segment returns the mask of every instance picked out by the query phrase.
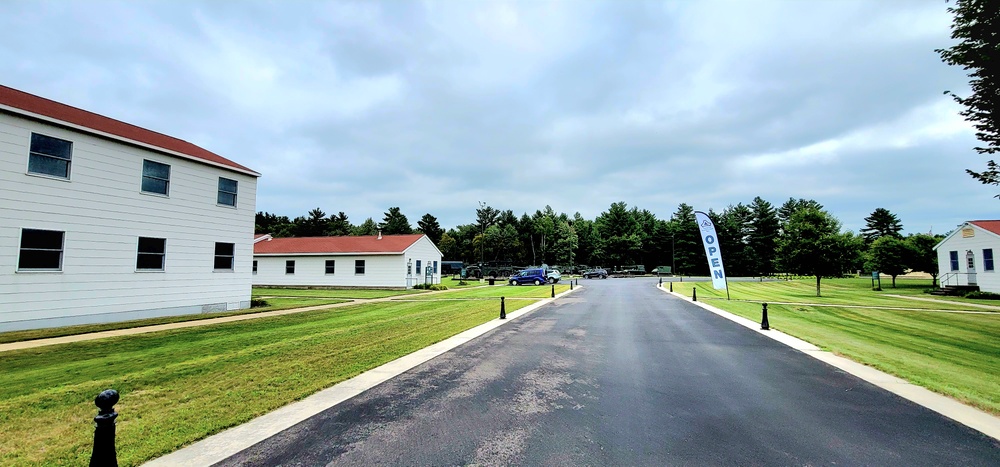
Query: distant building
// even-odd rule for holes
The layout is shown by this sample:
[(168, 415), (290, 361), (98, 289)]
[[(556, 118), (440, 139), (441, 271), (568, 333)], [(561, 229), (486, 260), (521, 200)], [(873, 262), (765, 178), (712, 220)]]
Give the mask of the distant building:
[(0, 332), (5, 331), (105, 322), (243, 308), (249, 306), (251, 287), (252, 236), (255, 214), (257, 172), (183, 140), (0, 85)]
[(1000, 220), (978, 220), (965, 222), (934, 247), (938, 256), (939, 272), (938, 276), (941, 287), (952, 286), (968, 287), (977, 285), (981, 291), (1000, 293), (1000, 277), (995, 271), (994, 251), (1000, 251)]
[(425, 234), (408, 235), (346, 236), (282, 238), (274, 238), (259, 235), (254, 244), (253, 284), (260, 286), (311, 286), (346, 287), (402, 288), (425, 283), (441, 283), (441, 253)]

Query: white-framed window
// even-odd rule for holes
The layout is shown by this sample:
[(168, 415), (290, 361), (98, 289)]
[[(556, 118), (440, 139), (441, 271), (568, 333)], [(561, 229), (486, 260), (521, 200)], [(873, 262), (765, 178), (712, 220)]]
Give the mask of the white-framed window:
[(136, 268), (138, 270), (164, 270), (165, 266), (165, 245), (166, 239), (145, 237), (138, 237)]
[(70, 170), (72, 154), (72, 142), (36, 133), (32, 133), (31, 137), (28, 164), (28, 173), (48, 176), (66, 179), (70, 179)]
[(257, 260), (253, 260), (252, 265), (252, 272), (253, 274), (257, 274), (258, 270), (258, 262)]
[(65, 232), (58, 231), (23, 228), (21, 233), (20, 248), (18, 262), (18, 271), (61, 271), (62, 265)]
[(422, 260), (416, 260), (416, 270), (418, 275), (423, 275), (423, 271), (421, 267), (422, 262), (420, 261)]
[(959, 271), (959, 262), (958, 251), (949, 251), (950, 267), (950, 271)]
[(236, 207), (238, 190), (238, 181), (225, 178), (219, 176), (217, 203), (221, 205)]
[(994, 271), (994, 264), (993, 249), (992, 248), (988, 249), (983, 249), (983, 255), (984, 271)]
[(215, 242), (214, 270), (234, 270), (234, 243), (227, 243)]
[(326, 260), (325, 263), (325, 274), (330, 275), (336, 274), (335, 273), (335, 260)]
[(286, 260), (285, 271), (286, 274), (294, 274), (295, 272), (295, 261), (293, 260)]
[(365, 273), (365, 260), (356, 260), (355, 263), (355, 274), (358, 275), (364, 275)]
[(141, 191), (147, 193), (152, 193), (165, 195), (169, 195), (170, 171), (170, 165), (148, 160), (143, 160)]

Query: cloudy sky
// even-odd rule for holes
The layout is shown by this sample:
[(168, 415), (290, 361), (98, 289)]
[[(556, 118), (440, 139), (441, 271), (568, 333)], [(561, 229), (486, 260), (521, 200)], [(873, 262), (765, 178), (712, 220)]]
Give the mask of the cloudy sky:
[(329, 213), (344, 211), (355, 225), (398, 205), (413, 225), (426, 212), (436, 216), (445, 228), (474, 221), (479, 201), (520, 214), (545, 207), (592, 219), (618, 200), (668, 218), (682, 201), (702, 210), (719, 209), (760, 196), (776, 205), (791, 197), (816, 199), (855, 232), (874, 209), (882, 206), (899, 215), (907, 232), (944, 232), (967, 219), (997, 219), (997, 188), (978, 184), (963, 169), (984, 167), (973, 132), (944, 91), (969, 92), (963, 70), (943, 64), (933, 49), (951, 45), (949, 5), (942, 0), (790, 1), (557, 2), (429, 1), (347, 2), (146, 1), (128, 2), (4, 0), (0, 4), (0, 78), (2, 84), (187, 140), (260, 172), (256, 210), (296, 217), (317, 206)]

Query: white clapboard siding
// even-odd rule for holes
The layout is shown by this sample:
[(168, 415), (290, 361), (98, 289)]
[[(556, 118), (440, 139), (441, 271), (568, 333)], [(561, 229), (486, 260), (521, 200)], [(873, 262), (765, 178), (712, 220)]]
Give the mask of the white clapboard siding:
[[(374, 287), (385, 287), (400, 288), (407, 287), (407, 261), (411, 259), (415, 269), (416, 260), (421, 260), (422, 267), (437, 261), (438, 266), (437, 273), (432, 275), (432, 283), (440, 283), (440, 271), (441, 253), (426, 236), (422, 236), (403, 252), (397, 253), (372, 255), (354, 254), (325, 255), (321, 254), (297, 255), (255, 255), (258, 265), (258, 272), (252, 276), (254, 285), (267, 286)], [(423, 273), (413, 270), (410, 285), (425, 282)], [(355, 260), (365, 260), (365, 274), (355, 274)], [(335, 274), (325, 274), (326, 260), (335, 260)], [(286, 263), (289, 259), (295, 261), (295, 274), (286, 274)]]
[[(943, 278), (947, 275), (958, 272), (950, 280), (950, 285), (968, 285), (967, 252), (971, 250), (973, 255), (976, 275), (976, 283), (982, 291), (1000, 293), (1000, 277), (995, 268), (1000, 265), (1000, 236), (972, 224), (964, 224), (957, 229), (948, 237), (936, 246), (939, 266), (939, 278)], [(983, 253), (983, 249), (992, 249), (994, 257), (994, 270), (988, 272), (985, 268)], [(959, 267), (958, 271), (951, 271), (950, 251), (958, 251)], [(961, 231), (964, 228), (972, 228), (974, 232), (974, 237), (963, 238)]]
[[(251, 289), (252, 241), (256, 195), (256, 177), (14, 115), (0, 112), (0, 305), (0, 331), (69, 325), (249, 307)], [(62, 272), (17, 272), (21, 230), (25, 228), (65, 231)], [(26, 174), (31, 132), (68, 140), (73, 143), (70, 181)], [(165, 270), (161, 271), (136, 271), (137, 237), (166, 238)], [(144, 158), (171, 166), (169, 196), (141, 193), (141, 171)], [(215, 242), (235, 244), (234, 271), (214, 271)], [(238, 181), (237, 208), (217, 205), (219, 176)]]

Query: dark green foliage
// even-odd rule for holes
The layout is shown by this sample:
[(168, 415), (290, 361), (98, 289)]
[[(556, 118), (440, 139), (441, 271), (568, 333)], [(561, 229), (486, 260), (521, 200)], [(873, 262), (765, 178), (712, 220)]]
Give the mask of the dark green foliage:
[(877, 271), (892, 276), (892, 287), (896, 288), (896, 277), (904, 273), (912, 262), (915, 255), (910, 243), (900, 238), (893, 236), (884, 236), (877, 239), (870, 245), (865, 264), (868, 270)]
[(617, 202), (612, 204), (608, 210), (600, 214), (595, 221), (596, 228), (601, 238), (604, 255), (610, 266), (635, 264), (642, 245), (640, 233), (640, 225), (633, 212), (628, 210), (626, 202)]
[(752, 274), (756, 276), (772, 275), (776, 269), (777, 256), (776, 252), (780, 234), (781, 226), (777, 211), (772, 204), (759, 197), (755, 197), (750, 206), (753, 217), (750, 226), (748, 245), (751, 256)]
[(841, 277), (847, 268), (857, 260), (862, 248), (861, 240), (850, 233), (840, 233), (840, 222), (827, 212), (811, 208), (805, 208), (794, 213), (787, 223), (784, 236), (779, 245), (778, 253), (783, 271), (816, 277), (816, 296), (821, 296), (820, 283), (822, 277)]
[(944, 236), (935, 236), (927, 234), (915, 234), (907, 237), (906, 240), (910, 247), (912, 256), (908, 265), (908, 267), (914, 271), (923, 272), (931, 274), (933, 282), (933, 286), (937, 287), (937, 277), (938, 271), (937, 254), (933, 248), (936, 244), (943, 240)]
[[(984, 144), (974, 149), (981, 154), (994, 154), (1000, 150), (1000, 78), (1000, 60), (996, 60), (1000, 50), (1000, 3), (996, 0), (957, 0), (954, 7), (949, 7), (948, 11), (954, 15), (951, 38), (960, 41), (948, 49), (936, 49), (946, 64), (963, 67), (968, 72), (971, 94), (967, 97), (961, 97), (949, 91), (945, 92), (965, 108), (959, 113), (976, 128), (976, 137)], [(986, 169), (982, 173), (966, 169), (970, 175), (984, 184), (1000, 185), (1000, 167), (992, 160), (988, 160)]]
[(336, 236), (347, 236), (352, 234), (353, 227), (349, 221), (347, 215), (342, 211), (335, 215), (331, 215), (328, 221), (327, 231), (327, 235)]
[(423, 215), (421, 219), (418, 222), (418, 232), (425, 234), (435, 245), (439, 245), (442, 237), (445, 232), (438, 222), (437, 218), (429, 213)]
[(265, 307), (269, 306), (268, 302), (264, 299), (260, 299), (252, 298), (250, 302), (250, 307), (252, 308)]
[(402, 214), (399, 207), (390, 207), (388, 212), (384, 213), (384, 217), (381, 226), (382, 234), (387, 235), (408, 234), (412, 234), (413, 232), (412, 228), (406, 216)]
[(964, 298), (972, 299), (995, 300), (1000, 300), (1000, 294), (990, 292), (980, 291), (972, 291), (964, 294)]
[(866, 244), (870, 244), (877, 239), (884, 236), (901, 237), (900, 232), (903, 227), (898, 217), (885, 208), (878, 208), (873, 211), (871, 215), (865, 218), (866, 227), (860, 230), (860, 234), (864, 237)]
[(670, 219), (670, 229), (673, 241), (674, 261), (676, 268), (674, 274), (697, 275), (708, 275), (708, 266), (694, 213), (694, 209), (685, 203), (681, 203)]

